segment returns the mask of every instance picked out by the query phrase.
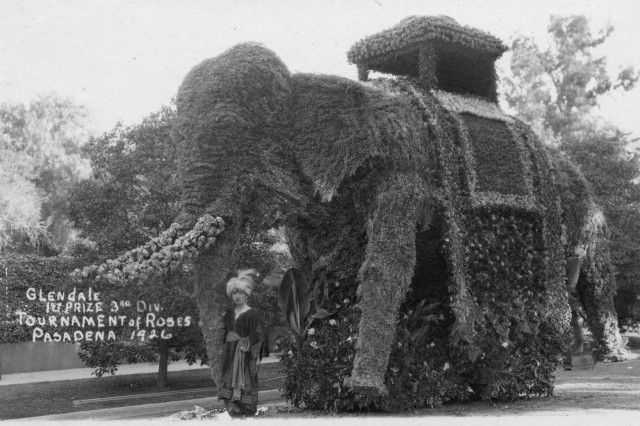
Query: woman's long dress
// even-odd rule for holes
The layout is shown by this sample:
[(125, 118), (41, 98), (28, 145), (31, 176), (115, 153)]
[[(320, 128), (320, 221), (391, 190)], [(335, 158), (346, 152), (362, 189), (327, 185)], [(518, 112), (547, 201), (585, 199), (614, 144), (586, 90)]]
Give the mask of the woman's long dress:
[(230, 415), (253, 415), (257, 411), (258, 393), (258, 367), (255, 360), (261, 359), (263, 339), (260, 326), (260, 316), (254, 309), (250, 309), (235, 317), (235, 309), (231, 308), (226, 313), (224, 319), (225, 332), (221, 374), (222, 378), (218, 398), (223, 399)]

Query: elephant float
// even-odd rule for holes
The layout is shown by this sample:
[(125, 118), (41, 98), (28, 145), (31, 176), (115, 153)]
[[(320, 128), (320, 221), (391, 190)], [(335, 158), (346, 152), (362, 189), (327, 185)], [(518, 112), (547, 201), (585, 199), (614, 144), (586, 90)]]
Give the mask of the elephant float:
[[(295, 403), (323, 409), (382, 408), (392, 410), (435, 405), (441, 402), (479, 398), (511, 398), (552, 394), (553, 377), (570, 340), (567, 265), (581, 264), (575, 290), (594, 340), (594, 356), (599, 360), (620, 355), (620, 337), (613, 303), (615, 281), (610, 269), (606, 224), (580, 171), (559, 153), (543, 145), (527, 125), (501, 111), (497, 101), (495, 62), (506, 49), (500, 40), (483, 31), (459, 25), (449, 17), (409, 17), (394, 27), (358, 41), (348, 53), (348, 60), (358, 67), (359, 82), (331, 75), (291, 74), (274, 52), (258, 44), (243, 43), (194, 67), (186, 76), (177, 94), (177, 120), (173, 135), (183, 154), (184, 210), (183, 223), (192, 226), (204, 214), (223, 219), (224, 230), (195, 260), (197, 296), (213, 377), (217, 374), (223, 313), (228, 301), (223, 286), (240, 265), (236, 256), (242, 242), (256, 230), (285, 226), (288, 246), (297, 267), (316, 290), (321, 289), (329, 316), (309, 320), (283, 344), (281, 361), (286, 370), (285, 395)], [(373, 71), (386, 77), (369, 78)]]

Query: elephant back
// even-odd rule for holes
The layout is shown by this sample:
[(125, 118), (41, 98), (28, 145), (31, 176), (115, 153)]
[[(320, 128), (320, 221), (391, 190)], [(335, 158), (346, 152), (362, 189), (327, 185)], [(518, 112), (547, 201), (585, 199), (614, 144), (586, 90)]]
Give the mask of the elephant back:
[(433, 168), (428, 166), (435, 156), (429, 152), (430, 146), (424, 142), (428, 138), (421, 114), (411, 103), (411, 98), (386, 87), (364, 84), (341, 77), (309, 74), (297, 74), (292, 77), (291, 117), (292, 141), (302, 173), (313, 182), (314, 189), (323, 202), (328, 202), (335, 196), (341, 184), (358, 172), (371, 173), (372, 187), (376, 178), (385, 173), (401, 170), (406, 173), (419, 172), (427, 181)]

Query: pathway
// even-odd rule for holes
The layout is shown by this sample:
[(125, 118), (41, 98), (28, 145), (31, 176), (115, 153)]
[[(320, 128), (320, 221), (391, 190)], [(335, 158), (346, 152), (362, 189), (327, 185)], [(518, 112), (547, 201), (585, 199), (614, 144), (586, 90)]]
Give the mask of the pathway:
[[(0, 379), (0, 386), (9, 385), (50, 381), (55, 381), (85, 379), (96, 378), (92, 375), (93, 369), (89, 368), (78, 368), (73, 369), (19, 373), (2, 375)], [(157, 373), (158, 367), (158, 363), (139, 363), (137, 364), (127, 364), (119, 366), (116, 375), (129, 375), (134, 374)], [(184, 359), (179, 361), (168, 364), (168, 371), (194, 370), (208, 368), (207, 366), (201, 366), (199, 362), (189, 366)], [(274, 357), (267, 357), (262, 360), (263, 363), (267, 363), (278, 362), (278, 359)]]

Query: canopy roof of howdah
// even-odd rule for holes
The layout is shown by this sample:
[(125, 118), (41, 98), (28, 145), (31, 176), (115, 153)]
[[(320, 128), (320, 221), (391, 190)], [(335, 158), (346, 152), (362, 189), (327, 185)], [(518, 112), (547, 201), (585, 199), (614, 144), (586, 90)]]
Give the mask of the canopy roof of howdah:
[(366, 63), (371, 70), (386, 72), (388, 62), (397, 60), (399, 56), (412, 54), (423, 45), (428, 43), (441, 42), (449, 43), (473, 51), (479, 55), (496, 59), (508, 49), (499, 39), (488, 33), (474, 28), (460, 25), (452, 18), (444, 16), (412, 16), (405, 19), (391, 28), (364, 38), (353, 45), (347, 54), (349, 62), (356, 64)]

